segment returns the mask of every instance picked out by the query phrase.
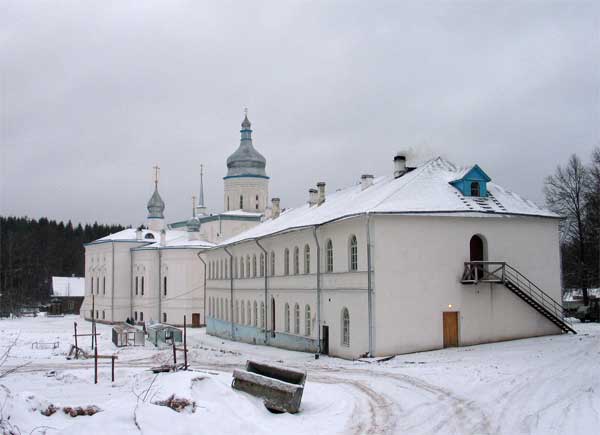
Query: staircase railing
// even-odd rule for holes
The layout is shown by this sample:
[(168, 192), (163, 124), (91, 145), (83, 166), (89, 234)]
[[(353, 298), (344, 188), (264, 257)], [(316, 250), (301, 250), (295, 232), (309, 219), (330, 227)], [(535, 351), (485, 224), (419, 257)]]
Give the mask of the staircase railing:
[(540, 305), (547, 311), (568, 325), (572, 330), (572, 324), (566, 319), (564, 309), (560, 304), (515, 268), (504, 262), (476, 261), (464, 262), (464, 269), (461, 282), (467, 284), (475, 284), (479, 282), (500, 283), (506, 284), (509, 283), (517, 287), (523, 293)]

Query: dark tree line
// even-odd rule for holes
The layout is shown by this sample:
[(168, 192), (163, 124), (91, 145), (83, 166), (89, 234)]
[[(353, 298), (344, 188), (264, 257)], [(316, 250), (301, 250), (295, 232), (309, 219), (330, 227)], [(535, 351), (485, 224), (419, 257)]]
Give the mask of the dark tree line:
[(600, 287), (600, 148), (596, 148), (593, 152), (589, 161), (584, 163), (576, 154), (572, 155), (564, 166), (558, 166), (554, 174), (548, 177), (545, 182), (545, 193), (547, 204), (551, 209), (564, 217), (561, 226), (561, 245), (563, 280), (563, 288), (579, 288), (583, 290), (584, 304), (588, 304), (588, 288)]
[(99, 225), (98, 223), (73, 226), (71, 221), (65, 223), (41, 218), (37, 220), (24, 217), (0, 217), (0, 312), (13, 312), (20, 307), (35, 305), (48, 300), (51, 288), (51, 276), (84, 276), (84, 244), (125, 228), (119, 225)]

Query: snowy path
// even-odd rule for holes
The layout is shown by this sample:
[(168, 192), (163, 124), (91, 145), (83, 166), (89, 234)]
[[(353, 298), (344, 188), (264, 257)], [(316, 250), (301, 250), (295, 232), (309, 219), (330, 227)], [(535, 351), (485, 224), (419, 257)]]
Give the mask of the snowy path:
[[(577, 325), (580, 334), (547, 337), (399, 356), (387, 362), (361, 362), (322, 357), (318, 360), (308, 354), (226, 341), (206, 335), (203, 329), (190, 331), (189, 337), (191, 372), (160, 375), (151, 393), (159, 399), (174, 393), (197, 401), (196, 413), (177, 414), (166, 408), (146, 403), (137, 406), (134, 391), (147, 388), (155, 377), (146, 368), (171, 360), (170, 350), (157, 351), (152, 347), (115, 349), (109, 341), (110, 327), (99, 325), (100, 347), (105, 353), (118, 352), (117, 381), (111, 386), (109, 379), (109, 363), (101, 363), (101, 379), (98, 385), (93, 384), (93, 362), (89, 360), (67, 361), (64, 356), (70, 344), (74, 317), (58, 319), (26, 319), (0, 321), (0, 350), (14, 337), (20, 337), (7, 366), (30, 363), (17, 373), (0, 380), (12, 393), (11, 405), (2, 407), (2, 415), (12, 414), (11, 420), (27, 434), (35, 426), (43, 424), (57, 428), (46, 433), (140, 433), (133, 422), (134, 408), (142, 433), (161, 433), (166, 428), (172, 433), (317, 433), (500, 434), (580, 434), (594, 433), (600, 422), (600, 324)], [(294, 416), (269, 414), (258, 400), (230, 389), (231, 370), (244, 365), (247, 358), (275, 362), (308, 370), (308, 379), (300, 413)], [(96, 404), (105, 411), (91, 417), (44, 416), (30, 410), (51, 402), (66, 405)], [(31, 350), (31, 342), (59, 339), (62, 345), (56, 350)], [(56, 376), (46, 377), (49, 370), (55, 370)], [(83, 329), (87, 323), (78, 321)]]

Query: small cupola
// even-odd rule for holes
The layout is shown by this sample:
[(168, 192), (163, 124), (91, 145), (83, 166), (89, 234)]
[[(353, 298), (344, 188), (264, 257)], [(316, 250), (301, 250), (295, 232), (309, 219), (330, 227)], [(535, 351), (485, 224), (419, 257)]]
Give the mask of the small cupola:
[(491, 179), (477, 164), (460, 171), (459, 175), (460, 176), (449, 182), (456, 188), (466, 197), (488, 197), (487, 183), (491, 181)]

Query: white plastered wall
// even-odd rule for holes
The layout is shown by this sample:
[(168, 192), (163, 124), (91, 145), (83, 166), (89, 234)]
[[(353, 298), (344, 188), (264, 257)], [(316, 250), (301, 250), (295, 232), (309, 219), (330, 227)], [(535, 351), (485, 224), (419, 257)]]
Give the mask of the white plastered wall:
[[(237, 177), (233, 178), (226, 178), (224, 181), (224, 211), (240, 210), (240, 196), (243, 195), (243, 210), (249, 212), (258, 212), (263, 213), (267, 207), (269, 194), (268, 190), (269, 180), (265, 178), (253, 177)], [(258, 195), (258, 201), (255, 199)], [(229, 199), (229, 208), (228, 205), (228, 197)]]
[(375, 216), (373, 225), (374, 266), (375, 270), (374, 307), (374, 339), (376, 355), (398, 354), (439, 348), (443, 347), (443, 311), (459, 311), (459, 345), (465, 345), (560, 333), (558, 328), (502, 285), (494, 284), (464, 285), (460, 283), (464, 262), (470, 260), (469, 241), (474, 234), (483, 235), (487, 246), (487, 260), (492, 261), (504, 261), (515, 267), (555, 299), (560, 302), (560, 277), (558, 227), (558, 220), (526, 217), (458, 217), (398, 216)]

